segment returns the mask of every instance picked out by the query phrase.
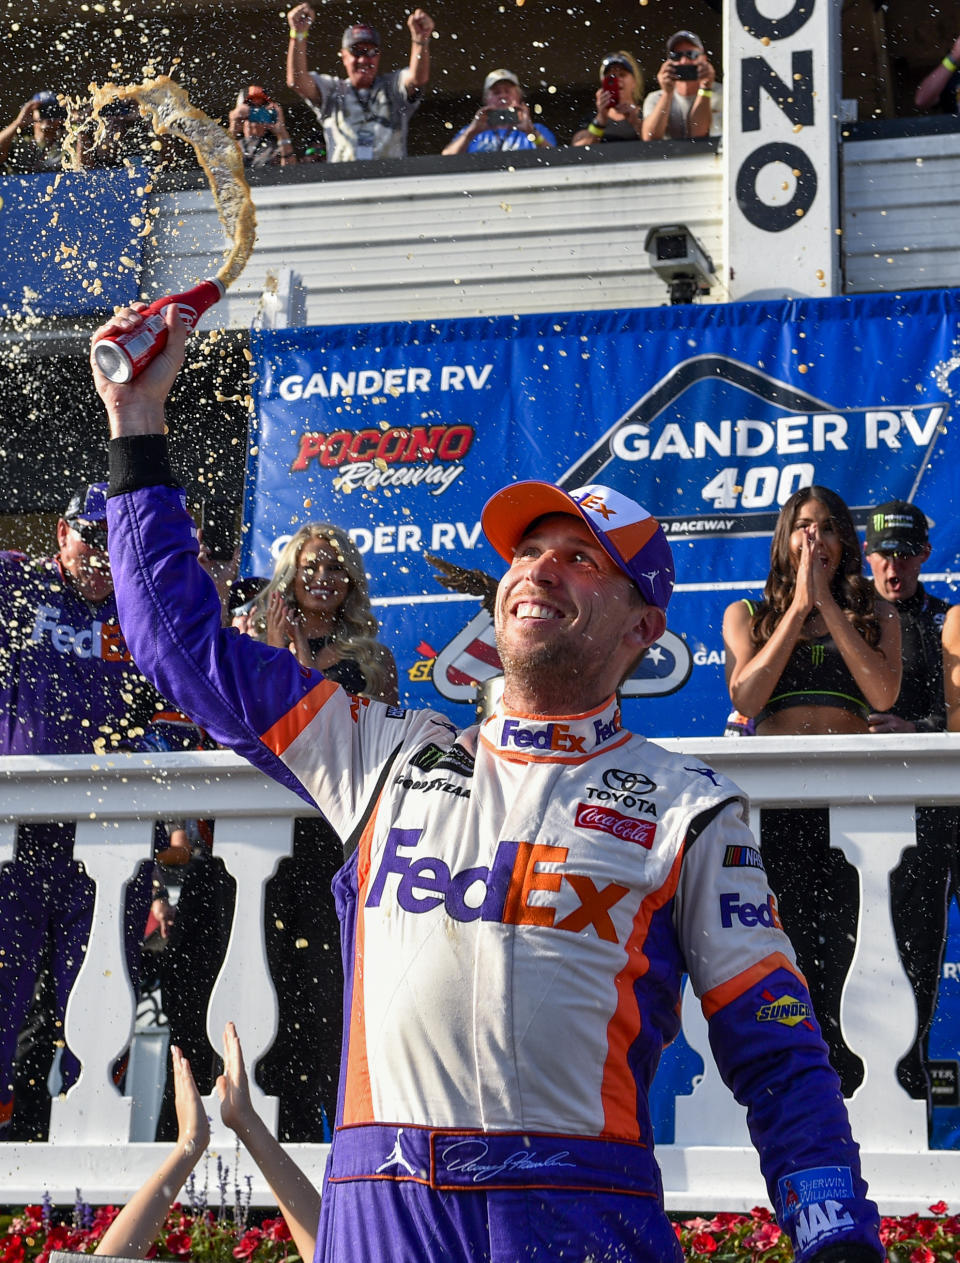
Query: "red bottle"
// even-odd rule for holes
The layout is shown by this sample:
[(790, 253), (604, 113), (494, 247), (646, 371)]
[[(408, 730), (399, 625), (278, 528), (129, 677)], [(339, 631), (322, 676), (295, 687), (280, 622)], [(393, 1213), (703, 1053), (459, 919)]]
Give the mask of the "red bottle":
[(94, 344), (93, 357), (100, 371), (110, 380), (117, 383), (126, 383), (142, 371), (165, 346), (167, 338), (163, 309), (172, 302), (178, 305), (181, 318), (192, 331), (206, 310), (224, 296), (225, 288), (219, 280), (211, 277), (181, 294), (169, 295), (158, 299), (143, 311), (144, 321), (134, 329), (103, 337)]

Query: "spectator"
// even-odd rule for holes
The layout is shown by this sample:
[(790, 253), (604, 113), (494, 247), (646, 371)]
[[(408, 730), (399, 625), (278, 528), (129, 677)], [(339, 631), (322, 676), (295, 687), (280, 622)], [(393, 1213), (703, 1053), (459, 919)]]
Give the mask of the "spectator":
[(246, 90), (239, 92), (236, 105), (229, 115), (229, 130), (237, 140), (243, 156), (244, 165), (255, 169), (270, 166), (295, 164), (297, 160), (285, 123), (284, 113), (280, 104), (271, 100), (263, 88), (257, 85), (250, 85)]
[[(257, 1078), (264, 1090), (280, 1098), (278, 1136), (285, 1141), (329, 1141), (336, 1108), (342, 1030), (343, 986), (337, 916), (330, 897), (330, 885), (344, 858), (342, 840), (320, 816), (312, 816), (295, 821), (292, 856), (282, 861), (267, 888), (265, 926), (268, 958), (278, 997), (278, 1032), (273, 1045), (257, 1066)], [(274, 575), (258, 598), (254, 620), (255, 632), (275, 647), (289, 648), (305, 668), (318, 669), (352, 693), (395, 704), (398, 700), (396, 667), (390, 650), (376, 640), (377, 624), (370, 606), (361, 554), (346, 534), (329, 523), (313, 522), (300, 527), (281, 552)]]
[[(105, 483), (82, 487), (72, 497), (57, 526), (58, 553), (52, 558), (33, 561), (21, 554), (0, 554), (0, 753), (30, 755), (81, 753), (115, 749), (157, 709), (157, 695), (134, 668), (118, 625), (111, 573), (106, 553)], [(66, 1002), (82, 961), (93, 909), (93, 883), (72, 857), (74, 825), (30, 822), (19, 826), (15, 859), (0, 872), (0, 941), (4, 962), (0, 972), (0, 1132), (13, 1139), (45, 1139), (50, 1101), (44, 1088), (38, 1114), (13, 1098), (13, 1069), (18, 1036), (26, 1018), (42, 960), (50, 960), (53, 1023), (40, 1022), (38, 1030), (54, 1025), (61, 1035)], [(148, 865), (127, 888), (126, 945), (131, 981), (136, 988), (139, 948), (150, 902), (151, 873)], [(19, 1055), (31, 1063), (31, 1077), (44, 1086), (55, 1053), (51, 1043), (39, 1052), (21, 1045)], [(78, 1064), (67, 1048), (60, 1066), (64, 1090), (76, 1080)]]
[(490, 72), (484, 80), (481, 105), (470, 124), (461, 130), (441, 152), (445, 155), (479, 152), (531, 149), (537, 147), (556, 147), (556, 138), (550, 130), (538, 123), (534, 123), (519, 80), (511, 70), (497, 69)]
[[(867, 733), (869, 713), (889, 710), (898, 694), (901, 674), (899, 624), (892, 606), (878, 598), (862, 575), (862, 553), (849, 510), (839, 496), (824, 487), (803, 488), (788, 499), (779, 515), (771, 545), (771, 567), (760, 604), (743, 599), (728, 606), (723, 621), (727, 683), (735, 710), (755, 720), (756, 735)], [(826, 810), (761, 812), (761, 851), (786, 931), (790, 934), (845, 1093), (850, 1094), (862, 1076), (861, 1063), (844, 1044), (839, 1023), (840, 996), (853, 951), (858, 894), (856, 873), (830, 845)]]
[(667, 42), (667, 59), (662, 63), (657, 76), (659, 89), (649, 93), (644, 102), (642, 132), (644, 140), (699, 138), (719, 133), (720, 100), (714, 97), (715, 70), (705, 53), (699, 37), (686, 29), (673, 34)]
[(358, 21), (344, 30), (340, 55), (346, 71), (346, 79), (307, 70), (306, 39), (315, 14), (310, 4), (301, 2), (287, 14), (290, 31), (287, 65), (287, 83), (307, 101), (323, 126), (328, 162), (336, 162), (406, 157), (408, 122), (419, 104), (430, 73), (429, 43), (435, 26), (431, 18), (419, 7), (406, 18), (412, 39), (409, 66), (386, 74), (380, 74), (380, 36), (373, 27)]
[(52, 91), (40, 91), (22, 106), (16, 118), (0, 132), (0, 171), (4, 174), (28, 174), (58, 169), (62, 166), (67, 113), (66, 108)]
[[(950, 603), (927, 592), (919, 575), (931, 551), (926, 517), (913, 503), (893, 500), (870, 510), (867, 519), (865, 551), (877, 594), (896, 608), (901, 626), (902, 683), (898, 697), (890, 710), (869, 715), (870, 732), (938, 732), (946, 729), (941, 632)], [(935, 1012), (950, 900), (958, 892), (957, 811), (948, 807), (917, 806), (916, 813), (916, 846), (905, 850), (899, 867), (891, 873), (891, 910), (899, 953), (916, 998), (918, 1022), (913, 1044), (898, 1066), (898, 1079), (911, 1096), (932, 1105), (928, 1064), (928, 1039)]]
[[(117, 386), (94, 369), (111, 425), (113, 551), (125, 625), (146, 668), (223, 740), (322, 810), (352, 848), (335, 884), (349, 987), (341, 1091), (322, 1200), (278, 1172), (277, 1145), (249, 1109), (224, 1112), (266, 1174), (282, 1208), (300, 1212), (293, 1234), (305, 1259), (357, 1261), (601, 1258), (610, 1263), (660, 1263), (680, 1255), (652, 1148), (648, 1092), (663, 1046), (678, 1032), (681, 976), (687, 971), (709, 1021), (711, 1045), (724, 1077), (746, 1109), (771, 1200), (801, 1263), (879, 1263), (884, 1253), (837, 1084), (749, 832), (743, 793), (715, 771), (623, 730), (616, 688), (664, 632), (674, 573), (669, 545), (657, 521), (626, 495), (597, 485), (569, 492), (542, 482), (511, 484), (487, 502), (481, 528), (509, 568), (498, 586), (495, 623), (505, 682), (503, 700), (489, 719), (460, 731), (436, 711), (411, 712), (358, 698), (279, 651), (221, 629), (218, 595), (192, 554), (191, 529), (166, 453), (164, 402), (182, 362), (186, 331), (174, 304), (169, 305), (165, 353), (129, 384)], [(590, 803), (602, 774), (616, 769), (644, 788), (650, 810), (626, 817)], [(127, 307), (111, 319), (135, 330), (144, 317)]]
[(596, 111), (592, 120), (582, 124), (574, 134), (572, 141), (574, 146), (585, 146), (597, 143), (638, 140), (642, 138), (642, 115), (640, 104), (643, 94), (643, 75), (633, 55), (625, 50), (619, 50), (605, 57), (600, 68), (601, 85), (596, 94)]
[(915, 95), (915, 104), (918, 109), (926, 111), (933, 110), (939, 107), (942, 112), (950, 114), (960, 113), (960, 41), (959, 35), (951, 47), (950, 52), (926, 75), (917, 88)]

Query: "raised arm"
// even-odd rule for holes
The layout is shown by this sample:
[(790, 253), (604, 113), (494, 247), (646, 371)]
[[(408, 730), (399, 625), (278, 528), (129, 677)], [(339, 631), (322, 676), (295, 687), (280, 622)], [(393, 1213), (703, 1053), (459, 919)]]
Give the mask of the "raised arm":
[(881, 628), (881, 637), (877, 648), (871, 647), (850, 622), (826, 588), (826, 593), (818, 603), (827, 629), (867, 702), (877, 711), (884, 711), (894, 704), (899, 694), (902, 674), (900, 625), (899, 618), (893, 606), (878, 598), (876, 604), (876, 612)]
[(31, 99), (22, 106), (15, 119), (7, 126), (0, 131), (0, 164), (4, 163), (7, 159), (14, 140), (18, 132), (27, 122), (35, 108), (35, 102)]
[(322, 97), (316, 84), (308, 69), (306, 46), (309, 29), (315, 19), (315, 12), (309, 3), (300, 3), (290, 10), (287, 15), (289, 34), (287, 61), (287, 85), (307, 100), (319, 103)]
[(425, 87), (429, 80), (430, 70), (430, 43), (434, 29), (433, 19), (422, 9), (417, 8), (407, 17), (407, 23), (411, 36), (411, 50), (406, 82), (408, 94), (412, 95), (413, 91)]
[(960, 731), (960, 605), (954, 605), (947, 612), (942, 631), (942, 639), (944, 662), (944, 681), (948, 731), (955, 732)]
[(929, 72), (919, 84), (915, 94), (915, 104), (918, 109), (925, 110), (933, 109), (937, 105), (941, 95), (960, 64), (960, 35), (951, 46), (949, 54)]
[(233, 1023), (228, 1022), (224, 1032), (224, 1073), (218, 1078), (216, 1086), (221, 1102), (221, 1115), (224, 1123), (235, 1131), (267, 1181), (290, 1231), (303, 1263), (311, 1263), (314, 1257), (321, 1196), (300, 1168), (284, 1150), (252, 1106), (240, 1041)]
[(732, 704), (741, 713), (750, 717), (756, 716), (768, 701), (789, 660), (803, 627), (807, 614), (802, 603), (794, 602), (780, 621), (769, 639), (761, 646), (754, 645), (750, 636), (752, 615), (746, 603), (742, 600), (727, 606), (723, 621), (726, 681)]
[(178, 1047), (172, 1045), (171, 1050), (178, 1131), (176, 1146), (153, 1175), (149, 1177), (112, 1223), (96, 1249), (95, 1254), (131, 1258), (145, 1258), (151, 1245), (162, 1227), (174, 1199), (209, 1143), (209, 1124), (189, 1064)]

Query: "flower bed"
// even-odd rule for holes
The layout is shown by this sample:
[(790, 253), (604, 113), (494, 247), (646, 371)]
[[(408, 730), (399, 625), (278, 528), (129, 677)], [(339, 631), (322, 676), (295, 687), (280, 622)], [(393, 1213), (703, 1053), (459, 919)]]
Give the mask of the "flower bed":
[[(201, 1263), (231, 1263), (234, 1259), (252, 1263), (301, 1263), (282, 1217), (266, 1217), (258, 1224), (250, 1224), (249, 1209), (238, 1202), (228, 1212), (222, 1201), (217, 1213), (194, 1203), (190, 1208), (175, 1204), (147, 1257), (165, 1260), (197, 1260)], [(46, 1263), (52, 1250), (91, 1254), (120, 1209), (112, 1206), (92, 1208), (78, 1196), (74, 1209), (59, 1216), (48, 1201), (0, 1217), (0, 1263)], [(788, 1237), (778, 1227), (768, 1209), (755, 1208), (747, 1215), (724, 1213), (708, 1218), (675, 1219), (674, 1228), (689, 1263), (789, 1263), (793, 1256)], [(913, 1215), (881, 1219), (881, 1238), (892, 1263), (960, 1263), (960, 1215), (947, 1215), (948, 1206), (942, 1201), (929, 1207), (930, 1216)]]

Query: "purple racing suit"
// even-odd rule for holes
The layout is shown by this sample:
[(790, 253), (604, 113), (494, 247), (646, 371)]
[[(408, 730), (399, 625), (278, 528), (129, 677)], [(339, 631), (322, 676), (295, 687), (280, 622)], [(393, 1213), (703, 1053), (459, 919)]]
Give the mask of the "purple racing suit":
[(460, 732), (438, 712), (409, 712), (352, 696), (286, 654), (221, 627), (216, 591), (196, 562), (196, 545), (180, 492), (168, 486), (145, 486), (128, 460), (138, 440), (123, 440), (128, 467), (116, 471), (109, 505), (111, 556), (125, 633), (140, 670), (211, 733), (321, 809), (352, 850), (334, 882), (345, 966), (345, 1028), (337, 1123), (325, 1176), (316, 1260), (365, 1263), (516, 1263), (534, 1260), (660, 1261), (680, 1258), (654, 1155), (647, 1094), (662, 1048), (677, 1034), (681, 978), (688, 973), (708, 1019), (712, 1047), (725, 1081), (744, 1105), (773, 1206), (799, 1258), (882, 1259), (876, 1207), (868, 1200), (839, 1088), (749, 829), (742, 792), (711, 768), (668, 752), (623, 728), (615, 697), (587, 715), (530, 718), (503, 710)]
[[(135, 668), (120, 632), (114, 596), (92, 607), (80, 595), (55, 558), (32, 560), (18, 553), (0, 553), (0, 755), (84, 754), (114, 748), (142, 718), (154, 712), (156, 694)], [(15, 861), (0, 871), (0, 1130), (9, 1119), (12, 1106), (13, 1068), (18, 1036), (29, 1007), (44, 946), (49, 953), (56, 1020), (62, 1024), (66, 1002), (82, 962), (93, 906), (93, 883), (72, 857), (74, 825), (30, 822), (19, 829)], [(133, 986), (150, 895), (151, 874), (144, 869), (127, 889), (126, 948)], [(61, 1066), (63, 1089), (72, 1085), (78, 1073), (77, 1061), (66, 1049)]]

